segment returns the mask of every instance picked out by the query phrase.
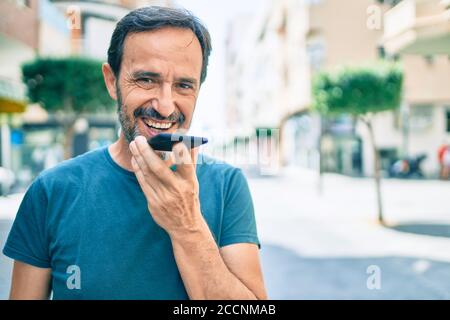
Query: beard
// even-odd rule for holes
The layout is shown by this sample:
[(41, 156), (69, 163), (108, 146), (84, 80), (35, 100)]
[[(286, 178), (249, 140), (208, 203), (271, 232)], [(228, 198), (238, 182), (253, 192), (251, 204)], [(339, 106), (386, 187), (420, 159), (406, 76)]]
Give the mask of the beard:
[(123, 134), (128, 143), (130, 143), (138, 136), (143, 134), (139, 130), (137, 121), (139, 117), (146, 117), (151, 118), (157, 120), (175, 122), (179, 129), (181, 128), (185, 121), (185, 117), (182, 113), (178, 111), (174, 111), (169, 117), (165, 117), (161, 116), (158, 112), (151, 107), (140, 106), (136, 108), (133, 112), (132, 116), (129, 115), (127, 111), (128, 107), (124, 105), (120, 89), (116, 85), (116, 90), (118, 106), (118, 114), (119, 120)]

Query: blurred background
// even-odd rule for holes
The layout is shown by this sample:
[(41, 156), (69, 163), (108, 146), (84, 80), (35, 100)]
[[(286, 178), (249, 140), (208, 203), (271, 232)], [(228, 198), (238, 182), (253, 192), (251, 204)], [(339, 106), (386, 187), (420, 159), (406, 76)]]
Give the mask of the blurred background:
[[(200, 92), (191, 133), (207, 136), (211, 142), (202, 151), (242, 168), (247, 176), (254, 201), (260, 239), (262, 264), (269, 296), (273, 299), (450, 299), (450, 118), (450, 0), (236, 0), (207, 2), (200, 0), (159, 1), (141, 0), (0, 0), (0, 244), (2, 248), (25, 190), (38, 174), (64, 160), (111, 143), (117, 138), (119, 127), (115, 105), (106, 96), (100, 71), (115, 23), (132, 9), (146, 5), (181, 6), (191, 11), (203, 20), (211, 32), (213, 47), (207, 79)], [(11, 261), (2, 255), (0, 259), (0, 299), (7, 298), (10, 284)]]

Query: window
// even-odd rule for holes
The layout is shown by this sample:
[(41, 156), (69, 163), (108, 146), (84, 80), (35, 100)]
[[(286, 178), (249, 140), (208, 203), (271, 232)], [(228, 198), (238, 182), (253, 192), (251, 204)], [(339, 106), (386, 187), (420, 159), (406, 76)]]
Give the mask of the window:
[(446, 112), (446, 132), (449, 133), (450, 133), (450, 108), (449, 106)]
[(380, 59), (384, 59), (386, 58), (386, 54), (385, 47), (383, 46), (378, 46), (377, 49), (378, 56)]
[(318, 5), (323, 1), (321, 0), (307, 0), (305, 1), (307, 5)]
[(311, 42), (307, 45), (307, 53), (312, 71), (316, 72), (320, 70), (324, 62), (326, 53), (325, 50), (325, 46), (322, 40), (316, 40)]
[(284, 36), (286, 35), (287, 23), (288, 18), (287, 15), (286, 9), (284, 9), (282, 15), (282, 20), (279, 26), (277, 31), (280, 36)]
[(421, 131), (429, 128), (432, 126), (433, 110), (433, 105), (427, 104), (421, 105), (413, 105), (410, 110), (409, 123), (410, 129), (413, 131)]
[(386, 4), (392, 6), (394, 6), (401, 2), (403, 0), (377, 0), (378, 2), (382, 4)]
[(30, 0), (16, 0), (17, 5), (20, 7), (31, 7), (30, 4)]

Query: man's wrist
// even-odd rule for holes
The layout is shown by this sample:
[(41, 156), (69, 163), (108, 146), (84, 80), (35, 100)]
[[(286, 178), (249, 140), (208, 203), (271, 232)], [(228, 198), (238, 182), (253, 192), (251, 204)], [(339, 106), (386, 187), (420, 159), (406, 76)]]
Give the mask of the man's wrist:
[(188, 245), (193, 245), (198, 244), (210, 239), (212, 237), (211, 232), (208, 226), (200, 212), (199, 214), (199, 219), (197, 223), (189, 228), (185, 228), (176, 230), (172, 232), (169, 232), (169, 235), (173, 244)]

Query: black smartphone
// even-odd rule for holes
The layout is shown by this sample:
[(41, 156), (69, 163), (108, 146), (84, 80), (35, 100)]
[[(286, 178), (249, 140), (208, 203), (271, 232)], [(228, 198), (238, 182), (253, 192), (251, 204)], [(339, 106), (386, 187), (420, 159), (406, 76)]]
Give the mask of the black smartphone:
[(176, 143), (181, 142), (185, 144), (189, 149), (197, 147), (204, 144), (208, 142), (208, 139), (204, 137), (200, 137), (185, 135), (177, 134), (161, 133), (149, 139), (148, 142), (152, 149), (158, 151), (172, 151), (172, 148)]

